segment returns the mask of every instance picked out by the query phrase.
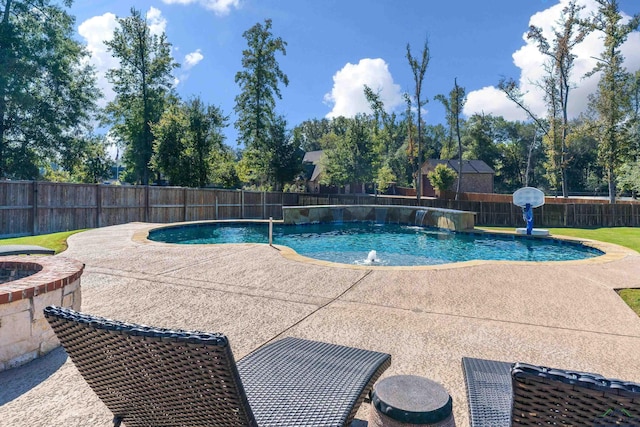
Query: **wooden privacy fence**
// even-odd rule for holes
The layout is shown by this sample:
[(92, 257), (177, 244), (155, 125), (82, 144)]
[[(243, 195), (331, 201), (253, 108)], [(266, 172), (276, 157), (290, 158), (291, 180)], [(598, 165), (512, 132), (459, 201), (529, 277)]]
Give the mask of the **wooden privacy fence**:
[[(414, 197), (341, 194), (328, 195), (171, 187), (52, 183), (48, 182), (0, 181), (0, 237), (42, 234), (77, 229), (101, 227), (138, 221), (160, 223), (203, 220), (230, 219), (282, 219), (282, 206), (350, 204), (406, 205), (416, 206), (418, 201)], [(640, 203), (619, 203), (613, 204), (581, 203), (548, 203), (534, 210), (534, 222), (537, 227), (564, 226), (588, 227), (640, 226)], [(476, 212), (476, 224), (517, 227), (524, 225), (521, 209), (505, 201), (454, 200), (423, 198), (420, 206), (455, 209)]]

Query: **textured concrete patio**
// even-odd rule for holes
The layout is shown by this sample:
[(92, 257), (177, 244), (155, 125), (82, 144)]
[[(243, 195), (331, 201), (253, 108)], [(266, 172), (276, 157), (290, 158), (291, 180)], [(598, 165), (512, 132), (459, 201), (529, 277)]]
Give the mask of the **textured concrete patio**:
[[(620, 300), (614, 289), (640, 286), (640, 254), (610, 246), (614, 255), (589, 262), (531, 263), (481, 263), (422, 270), (402, 269), (349, 269), (285, 258), (279, 250), (265, 245), (221, 245), (185, 246), (154, 243), (140, 238), (152, 225), (136, 223), (87, 231), (70, 237), (70, 248), (61, 255), (82, 261), (87, 265), (82, 280), (82, 310), (92, 314), (156, 326), (226, 332), (237, 359), (268, 341), (289, 335), (391, 353), (392, 366), (384, 375), (420, 374), (443, 384), (453, 397), (457, 425), (469, 425), (461, 364), (462, 356), (529, 363), (587, 371), (640, 383), (640, 318)], [(85, 383), (63, 351), (59, 349), (23, 367), (0, 373), (0, 426), (111, 426), (112, 415)], [(366, 420), (368, 407), (365, 403), (356, 418)]]

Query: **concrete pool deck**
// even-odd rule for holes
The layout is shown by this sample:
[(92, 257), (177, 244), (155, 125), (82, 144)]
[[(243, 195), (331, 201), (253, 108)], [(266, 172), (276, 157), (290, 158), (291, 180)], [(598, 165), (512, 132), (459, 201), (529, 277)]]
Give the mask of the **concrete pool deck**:
[[(69, 237), (69, 249), (59, 256), (74, 258), (86, 264), (82, 280), (82, 311), (116, 319), (165, 327), (222, 332), (228, 335), (237, 359), (268, 341), (289, 335), (391, 353), (392, 364), (382, 377), (401, 374), (422, 375), (443, 384), (453, 398), (457, 426), (468, 426), (466, 395), (461, 366), (462, 356), (521, 362), (592, 372), (640, 383), (640, 318), (616, 295), (615, 288), (640, 287), (640, 254), (611, 245), (613, 255), (588, 261), (548, 263), (483, 263), (427, 269), (349, 269), (285, 258), (279, 250), (265, 245), (172, 245), (152, 242), (139, 238), (152, 224), (133, 223), (87, 231)], [(87, 385), (61, 349), (22, 367), (0, 373), (0, 424), (10, 426), (112, 426), (112, 416)], [(365, 403), (356, 418), (366, 420), (368, 407)]]

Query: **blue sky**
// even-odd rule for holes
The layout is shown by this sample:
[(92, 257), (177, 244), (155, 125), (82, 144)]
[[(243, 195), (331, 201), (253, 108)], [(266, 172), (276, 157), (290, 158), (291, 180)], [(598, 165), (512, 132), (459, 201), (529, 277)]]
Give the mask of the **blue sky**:
[[(233, 128), (235, 97), (239, 91), (233, 77), (241, 68), (241, 52), (247, 45), (242, 33), (258, 22), (273, 19), (273, 33), (288, 43), (286, 56), (278, 56), (279, 64), (291, 81), (288, 87), (282, 87), (283, 99), (277, 102), (277, 110), (287, 118), (290, 128), (307, 119), (346, 115), (368, 111), (361, 88), (364, 83), (378, 90), (390, 110), (401, 112), (404, 107), (401, 96), (403, 92), (413, 92), (413, 77), (406, 58), (406, 45), (410, 42), (413, 55), (418, 57), (427, 37), (431, 53), (431, 59), (425, 76), (423, 93), (429, 98), (424, 117), (428, 124), (443, 123), (444, 109), (432, 99), (437, 93), (449, 94), (455, 77), (468, 92), (465, 115), (481, 112), (503, 115), (509, 119), (525, 119), (523, 115), (494, 88), (501, 76), (512, 77), (520, 82), (531, 108), (543, 115), (544, 107), (541, 96), (530, 82), (541, 76), (543, 59), (534, 46), (522, 39), (531, 23), (542, 26), (549, 35), (566, 0), (451, 0), (447, 1), (405, 0), (146, 0), (135, 2), (135, 7), (145, 13), (152, 28), (158, 32), (164, 31), (174, 48), (173, 56), (183, 66), (175, 71), (178, 93), (185, 98), (196, 95), (221, 108), (231, 118), (227, 133), (227, 145), (236, 146), (236, 133)], [(100, 75), (117, 64), (105, 51), (102, 41), (111, 37), (116, 24), (115, 17), (128, 17), (133, 1), (76, 0), (70, 12), (75, 16), (79, 39), (87, 44)], [(584, 110), (587, 94), (593, 91), (598, 78), (582, 79), (583, 74), (593, 67), (594, 59), (603, 48), (599, 35), (593, 34), (579, 47), (573, 79), (575, 87), (570, 110), (574, 115)], [(640, 70), (640, 33), (635, 32), (623, 48), (629, 70)], [(640, 12), (640, 0), (620, 0), (621, 10), (630, 16)], [(578, 0), (588, 8), (582, 13), (586, 17), (595, 7), (594, 0)], [(106, 81), (101, 77), (100, 84), (107, 100), (113, 96)]]

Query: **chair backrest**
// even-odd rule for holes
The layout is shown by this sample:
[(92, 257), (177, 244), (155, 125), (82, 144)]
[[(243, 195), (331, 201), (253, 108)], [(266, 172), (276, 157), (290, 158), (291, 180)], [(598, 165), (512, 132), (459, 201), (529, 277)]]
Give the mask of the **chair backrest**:
[(221, 334), (155, 328), (110, 320), (79, 313), (69, 309), (51, 306), (44, 309), (46, 317), (72, 361), (93, 390), (113, 413), (116, 421), (124, 421), (128, 427), (143, 426), (257, 426), (246, 396), (227, 338)]
[(640, 384), (607, 378), (594, 374), (553, 369), (520, 363), (516, 363), (511, 370), (513, 393), (512, 426), (564, 425), (587, 426), (610, 426), (619, 425), (640, 427)]

